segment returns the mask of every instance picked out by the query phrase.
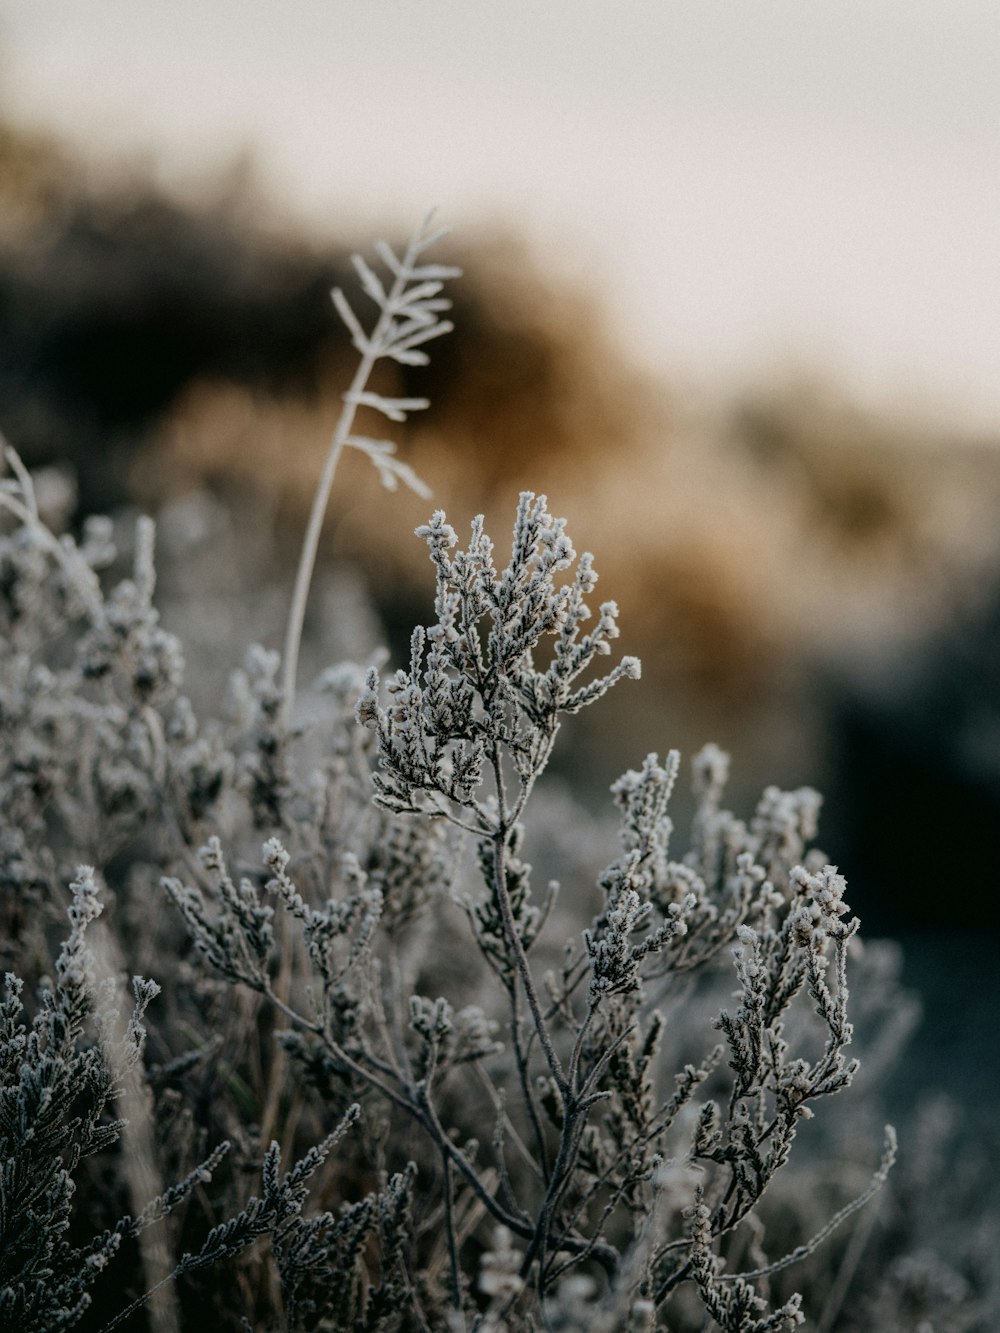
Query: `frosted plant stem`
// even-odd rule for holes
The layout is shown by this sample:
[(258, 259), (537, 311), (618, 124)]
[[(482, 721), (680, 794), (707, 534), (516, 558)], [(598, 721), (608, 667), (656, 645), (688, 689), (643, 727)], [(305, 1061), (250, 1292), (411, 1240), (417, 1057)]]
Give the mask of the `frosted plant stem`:
[[(296, 575), (284, 644), (283, 665), (283, 701), (282, 716), (286, 727), (290, 725), (294, 707), (298, 662), (307, 601), (314, 570), (319, 541), (335, 474), (342, 452), (347, 445), (361, 443), (351, 438), (359, 401), (365, 390), (375, 362), (385, 355), (393, 355), (393, 323), (406, 303), (407, 289), (420, 253), (435, 238), (426, 236), (432, 213), (411, 237), (402, 262), (397, 265), (393, 281), (384, 298), (380, 295), (381, 310), (371, 335), (366, 337), (356, 330), (364, 342), (354, 344), (362, 349), (360, 361), (348, 391), (343, 395), (343, 404), (313, 501)], [(451, 324), (437, 323), (432, 331), (419, 335), (422, 340), (450, 329)], [(398, 408), (407, 410), (427, 404), (422, 400), (398, 400)], [(393, 420), (405, 420), (405, 411), (401, 411)]]
[(284, 644), (283, 665), (283, 717), (286, 727), (290, 725), (294, 704), (299, 652), (307, 600), (313, 574), (320, 535), (338, 462), (352, 428), (357, 409), (352, 397), (364, 389), (376, 358), (373, 350), (364, 354), (352, 381), (349, 393), (345, 400), (313, 501), (297, 571)]
[(538, 1038), (551, 1073), (562, 1098), (564, 1106), (568, 1107), (572, 1090), (563, 1070), (551, 1039), (534, 983), (528, 958), (515, 921), (507, 881), (506, 858), (507, 840), (511, 826), (507, 814), (502, 771), (499, 756), (496, 752), (493, 757), (493, 764), (498, 805), (498, 819), (494, 839), (494, 886), (509, 946), (513, 953)]

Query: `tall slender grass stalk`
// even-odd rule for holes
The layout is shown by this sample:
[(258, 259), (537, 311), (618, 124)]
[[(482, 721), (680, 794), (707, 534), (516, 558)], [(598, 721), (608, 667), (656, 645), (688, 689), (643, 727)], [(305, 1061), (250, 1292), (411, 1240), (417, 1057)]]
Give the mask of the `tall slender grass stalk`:
[(431, 492), (410, 468), (394, 459), (394, 443), (352, 435), (358, 408), (367, 405), (396, 422), (403, 422), (409, 412), (429, 406), (427, 399), (387, 398), (366, 389), (376, 361), (388, 356), (403, 365), (427, 364), (428, 358), (419, 345), (452, 330), (453, 324), (438, 317), (452, 303), (439, 295), (445, 279), (458, 276), (459, 270), (450, 266), (417, 264), (421, 255), (446, 233), (446, 229), (430, 230), (431, 212), (412, 235), (401, 261), (384, 241), (377, 244), (378, 253), (393, 276), (388, 290), (361, 256), (352, 257), (365, 292), (381, 309), (371, 335), (366, 334), (340, 288), (333, 290), (333, 300), (361, 357), (349, 389), (344, 393), (342, 407), (311, 508), (295, 580), (284, 643), (283, 668), (283, 715), (286, 725), (291, 722), (305, 612), (323, 523), (338, 463), (345, 447), (352, 446), (368, 454), (378, 469), (384, 484), (393, 490), (400, 479), (426, 499)]

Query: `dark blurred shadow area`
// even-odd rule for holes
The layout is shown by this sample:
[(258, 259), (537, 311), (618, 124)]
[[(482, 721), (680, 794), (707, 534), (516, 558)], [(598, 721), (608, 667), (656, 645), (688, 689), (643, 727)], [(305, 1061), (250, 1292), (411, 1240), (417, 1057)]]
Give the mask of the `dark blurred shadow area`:
[[(379, 382), (381, 391), (430, 397), (433, 407), (399, 434), (401, 456), (425, 479), (459, 531), (482, 509), (498, 539), (509, 529), (518, 490), (547, 491), (579, 548), (595, 550), (603, 594), (620, 601), (623, 650), (643, 656), (642, 686), (620, 690), (565, 736), (556, 766), (589, 805), (607, 807), (607, 784), (651, 750), (691, 752), (709, 739), (733, 751), (735, 808), (748, 815), (764, 784), (815, 785), (827, 794), (821, 842), (849, 876), (866, 929), (912, 940), (938, 1009), (994, 1013), (999, 985), (991, 948), (962, 954), (962, 939), (996, 934), (999, 922), (993, 846), (1000, 814), (1000, 442), (863, 411), (822, 382), (792, 377), (722, 403), (645, 379), (626, 364), (606, 329), (598, 297), (550, 278), (511, 231), (447, 239), (441, 257), (466, 271), (453, 290), (455, 333), (432, 347), (432, 364)], [(76, 490), (70, 523), (98, 510), (138, 506), (159, 514), (163, 619), (186, 639), (193, 693), (207, 705), (252, 638), (277, 645), (303, 522), (354, 361), (328, 298), (331, 286), (355, 287), (348, 252), (365, 238), (288, 234), (236, 180), (198, 203), (171, 198), (147, 181), (87, 177), (52, 139), (0, 126), (0, 427), (31, 468), (53, 468)], [(433, 584), (423, 544), (411, 535), (429, 507), (413, 495), (386, 495), (361, 459), (347, 460), (334, 488), (305, 666), (316, 672), (335, 654), (366, 653), (384, 632), (398, 661), (414, 622), (429, 615)], [(996, 1091), (996, 1058), (979, 1066)], [(366, 612), (372, 595), (383, 629)], [(968, 1034), (968, 1060), (983, 1045)]]

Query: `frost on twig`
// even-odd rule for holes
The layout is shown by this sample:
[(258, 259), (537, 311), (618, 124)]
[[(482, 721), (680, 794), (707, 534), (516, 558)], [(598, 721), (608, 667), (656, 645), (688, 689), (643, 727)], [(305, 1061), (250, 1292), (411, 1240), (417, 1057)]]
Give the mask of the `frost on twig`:
[[(560, 719), (596, 701), (619, 680), (640, 677), (639, 660), (626, 656), (606, 674), (581, 685), (577, 681), (598, 657), (607, 656), (618, 633), (616, 603), (602, 602), (596, 618), (585, 600), (598, 582), (590, 554), (577, 555), (565, 531), (565, 520), (551, 516), (545, 497), (526, 492), (520, 496), (510, 561), (498, 571), (481, 515), (473, 521), (469, 546), (453, 554), (459, 538), (440, 510), (416, 532), (426, 540), (436, 572), (436, 626), (414, 630), (409, 670), (399, 669), (388, 683), (389, 705), (380, 705), (378, 672), (371, 669), (357, 711), (358, 720), (377, 734), (380, 770), (375, 778), (376, 800), (392, 810), (447, 815), (489, 837), (501, 824), (508, 836), (549, 756)], [(502, 765), (509, 760), (519, 788), (506, 803)], [(488, 772), (497, 809), (489, 808), (478, 792)], [(538, 661), (548, 648), (548, 665)]]

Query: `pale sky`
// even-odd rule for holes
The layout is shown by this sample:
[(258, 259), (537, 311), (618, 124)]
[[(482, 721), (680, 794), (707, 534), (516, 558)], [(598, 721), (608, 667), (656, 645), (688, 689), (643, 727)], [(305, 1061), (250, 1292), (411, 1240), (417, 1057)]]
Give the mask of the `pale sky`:
[(990, 0), (417, 0), (0, 0), (0, 93), (19, 117), (57, 128), (97, 156), (152, 151), (165, 181), (182, 182), (251, 149), (283, 206), (319, 229), (350, 214), (362, 226), (405, 225), (433, 207), (456, 228), (491, 219), (521, 227), (560, 268), (588, 275), (630, 351), (669, 374), (747, 384), (787, 366), (825, 371), (876, 404), (906, 399), (931, 412), (1000, 427), (1000, 5)]

